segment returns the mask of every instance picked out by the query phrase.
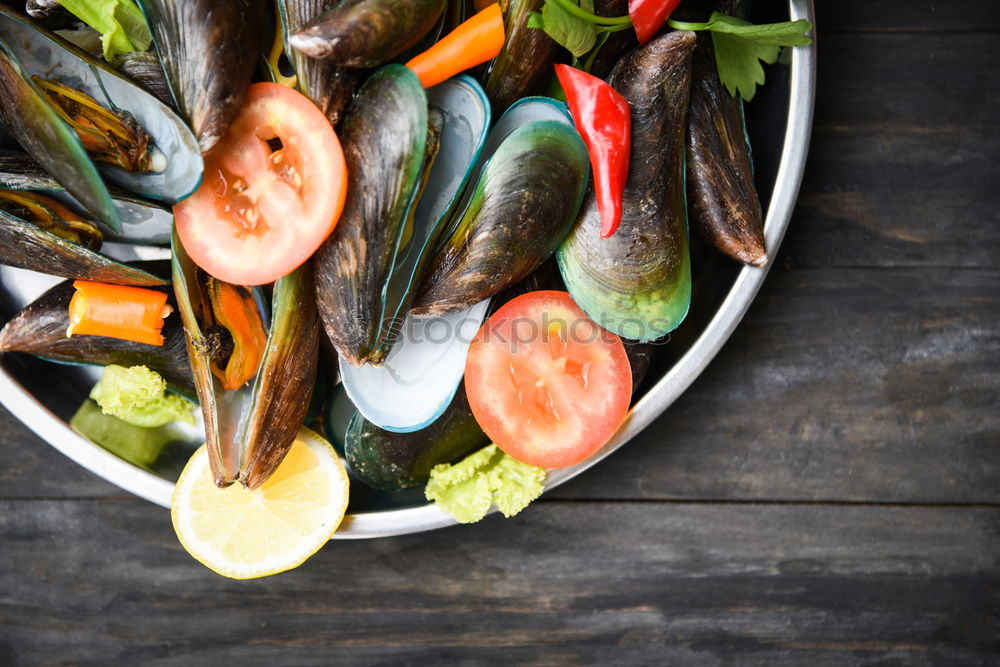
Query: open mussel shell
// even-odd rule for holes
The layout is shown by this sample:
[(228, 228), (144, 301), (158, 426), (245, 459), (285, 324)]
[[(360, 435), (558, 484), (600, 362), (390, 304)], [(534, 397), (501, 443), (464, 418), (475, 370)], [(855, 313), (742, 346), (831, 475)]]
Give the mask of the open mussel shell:
[(418, 431), (435, 422), (446, 409), (461, 384), (465, 369), (469, 346), (486, 317), (490, 303), (487, 299), (466, 310), (433, 318), (417, 318), (409, 316), (404, 320), (394, 344), (381, 365), (353, 366), (341, 359), (340, 370), (343, 384), (352, 401), (366, 419), (384, 430), (401, 433)]
[(407, 311), (448, 220), (458, 203), (486, 141), (490, 117), (489, 104), (480, 86), (470, 78), (461, 75), (428, 89), (429, 123), (436, 128), (439, 138), (439, 148), (414, 213), (393, 261), (393, 269), (384, 293), (383, 337), (365, 365), (358, 367), (341, 359), (340, 370), (346, 391), (365, 417), (383, 429), (400, 432), (418, 430), (437, 419), (448, 405), (461, 382), (469, 343), (485, 317), (487, 301), (440, 320), (423, 320), (407, 315)]
[(495, 113), (500, 114), (521, 98), (543, 94), (552, 75), (552, 63), (559, 47), (557, 43), (542, 30), (528, 27), (530, 13), (540, 12), (545, 0), (511, 0), (500, 5), (504, 8), (505, 43), (500, 53), (488, 66), (483, 82), (484, 88), (492, 102)]
[(600, 326), (627, 339), (643, 341), (658, 339), (678, 326), (690, 308), (691, 276), (684, 188), (685, 127), (690, 85), (690, 57), (695, 41), (694, 33), (677, 31), (660, 36), (619, 62), (608, 81), (630, 103), (632, 114), (632, 143), (630, 173), (623, 196), (623, 212), (620, 226), (611, 238), (600, 237), (600, 215), (592, 189), (588, 194), (577, 223), (557, 253), (561, 272), (573, 300)]
[(188, 397), (193, 397), (195, 392), (180, 319), (176, 312), (166, 318), (163, 329), (164, 345), (158, 346), (106, 337), (85, 335), (66, 336), (69, 321), (68, 308), (75, 290), (71, 281), (64, 281), (54, 286), (12, 317), (0, 331), (0, 352), (17, 352), (29, 354), (60, 363), (102, 365), (114, 364), (124, 366), (144, 365), (160, 374), (172, 389)]
[(262, 0), (137, 0), (145, 15), (177, 107), (190, 124), (202, 151), (208, 151), (222, 138), (241, 107), (258, 61), (265, 17)]
[[(30, 76), (6, 41), (0, 37), (0, 119), (25, 150), (29, 153), (79, 200), (84, 204), (90, 213), (113, 229), (120, 230), (120, 224), (109, 193), (99, 173), (73, 130), (63, 122), (31, 80)], [(6, 17), (5, 9), (0, 6), (0, 17)]]
[(256, 376), (238, 389), (225, 390), (213, 372), (202, 326), (202, 313), (211, 306), (202, 300), (197, 268), (175, 235), (172, 246), (173, 282), (195, 385), (204, 418), (207, 449), (215, 483), (222, 488), (237, 481), (247, 488), (257, 488), (267, 480), (287, 454), (307, 414), (316, 377), (320, 334), (312, 287), (311, 263), (307, 262), (274, 284), (266, 345)]
[[(105, 64), (58, 37), (35, 25), (27, 18), (0, 9), (0, 35), (23, 68), (20, 74), (27, 86), (34, 87), (31, 76), (62, 83), (91, 97), (107, 110), (129, 114), (148, 134), (156, 148), (165, 158), (163, 171), (132, 172), (107, 163), (97, 163), (97, 169), (110, 181), (136, 194), (172, 204), (190, 195), (200, 184), (203, 168), (200, 152), (192, 134), (183, 121), (159, 100)], [(11, 127), (18, 139), (29, 138), (25, 149), (80, 201), (96, 214), (84, 196), (91, 196), (90, 189), (81, 196), (77, 181), (91, 183), (86, 170), (80, 172), (78, 149), (82, 150), (79, 140), (69, 142), (60, 129), (58, 142), (48, 142), (32, 149), (30, 138), (48, 132), (51, 124), (28, 116), (20, 127)], [(71, 159), (75, 161), (54, 171), (52, 164)], [(5, 107), (25, 104), (19, 101), (5, 103)], [(114, 215), (112, 210), (99, 217), (108, 223), (107, 215)], [(65, 131), (73, 134), (72, 129), (60, 121)], [(110, 198), (105, 188), (102, 195)]]
[(341, 127), (340, 136), (348, 171), (348, 193), (343, 212), (334, 231), (316, 253), (316, 299), (325, 330), (340, 356), (355, 366), (364, 363), (378, 348), (385, 308), (384, 297), (395, 259), (421, 183), (425, 176), (425, 157), (428, 146), (428, 111), (426, 94), (415, 74), (403, 65), (388, 65), (376, 71), (359, 90)]
[(347, 110), (355, 90), (368, 74), (364, 69), (344, 67), (330, 61), (313, 58), (290, 46), (291, 33), (319, 15), (329, 4), (328, 0), (275, 0), (281, 22), (286, 54), (295, 72), (298, 89), (313, 101), (324, 113), (334, 127), (338, 126)]
[(422, 289), (410, 313), (423, 317), (459, 312), (496, 294), (525, 277), (545, 261), (562, 241), (576, 217), (585, 192), (589, 173), (589, 163), (586, 148), (562, 104), (547, 98), (528, 98), (510, 107), (491, 132), (474, 175), (475, 186), (468, 187), (447, 236), (428, 270)]
[[(135, 197), (123, 190), (111, 188), (112, 201), (121, 224), (121, 232), (117, 233), (105, 225), (106, 238), (131, 243), (160, 245), (169, 243), (173, 222), (172, 212), (162, 205)], [(37, 191), (62, 203), (81, 215), (87, 215), (87, 209), (55, 180), (52, 176), (26, 154), (20, 152), (0, 150), (0, 189)]]
[(19, 218), (0, 209), (0, 264), (69, 278), (124, 285), (141, 286), (145, 287), (163, 285), (166, 281), (144, 271), (116, 261)]
[(364, 418), (360, 412), (355, 412), (347, 426), (344, 436), (344, 453), (351, 471), (355, 478), (376, 489), (393, 491), (420, 485), (426, 482), (433, 467), (438, 464), (455, 462), (471, 452), (488, 444), (489, 439), (475, 421), (463, 388), (459, 389), (440, 418), (427, 428), (415, 432), (402, 434), (381, 429)]
[(767, 260), (762, 212), (754, 182), (749, 143), (743, 118), (742, 101), (728, 94), (719, 78), (710, 34), (699, 34), (693, 57), (693, 67), (687, 138), (687, 188), (689, 212), (692, 227), (707, 241), (735, 260), (755, 266), (762, 266)]
[[(412, 218), (393, 264), (393, 270), (386, 290), (383, 331), (398, 326), (407, 313), (448, 223), (459, 203), (486, 143), (491, 117), (489, 102), (481, 86), (470, 77), (458, 76), (428, 89), (429, 123), (438, 135), (438, 149)], [(374, 359), (381, 361), (392, 342), (383, 339)]]
[(415, 45), (438, 24), (448, 0), (342, 0), (304, 25), (299, 27), (289, 40), (293, 48), (313, 58), (327, 59), (341, 66), (372, 68), (386, 63)]

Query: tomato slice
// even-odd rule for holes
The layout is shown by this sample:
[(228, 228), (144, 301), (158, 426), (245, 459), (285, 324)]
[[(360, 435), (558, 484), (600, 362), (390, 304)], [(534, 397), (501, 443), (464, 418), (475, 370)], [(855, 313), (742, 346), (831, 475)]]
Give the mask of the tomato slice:
[(536, 291), (517, 297), (500, 308), (484, 324), (470, 346), (466, 365), (465, 386), (471, 408), (481, 428), (503, 451), (522, 462), (546, 468), (566, 467), (587, 459), (612, 437), (628, 412), (632, 386), (630, 365), (621, 340), (589, 319), (565, 291)]
[(174, 207), (176, 226), (181, 242), (193, 261), (208, 273), (224, 281), (244, 285), (268, 284), (294, 270), (312, 255), (332, 231), (342, 211), (347, 189), (346, 165), (339, 140), (326, 117), (307, 97), (288, 87), (264, 81), (250, 86), (244, 105), (222, 140), (206, 156), (203, 183), (193, 195)]

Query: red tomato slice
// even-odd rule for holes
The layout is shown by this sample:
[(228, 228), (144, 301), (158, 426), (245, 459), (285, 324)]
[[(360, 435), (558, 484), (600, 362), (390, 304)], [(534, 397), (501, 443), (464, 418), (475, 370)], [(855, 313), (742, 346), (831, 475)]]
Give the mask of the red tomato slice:
[(205, 168), (203, 183), (193, 195), (174, 207), (176, 226), (181, 242), (193, 261), (212, 276), (233, 284), (252, 285), (270, 283), (294, 270), (312, 255), (333, 229), (341, 213), (347, 190), (346, 164), (338, 138), (326, 117), (308, 98), (292, 89), (275, 83), (264, 82), (251, 85), (243, 107), (220, 143), (204, 156)]
[(625, 417), (630, 403), (632, 383), (630, 366), (622, 341), (590, 320), (565, 291), (536, 291), (517, 297), (500, 308), (484, 324), (470, 346), (466, 367), (465, 384), (470, 406), (480, 426), (499, 448), (522, 462), (546, 468), (564, 467), (584, 461), (610, 439)]

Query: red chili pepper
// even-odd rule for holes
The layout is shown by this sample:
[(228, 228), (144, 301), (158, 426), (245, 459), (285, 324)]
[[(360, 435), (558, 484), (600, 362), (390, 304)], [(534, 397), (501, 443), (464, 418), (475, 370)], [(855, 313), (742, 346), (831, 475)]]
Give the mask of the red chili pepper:
[(631, 110), (628, 101), (605, 81), (567, 65), (555, 64), (556, 74), (563, 89), (576, 127), (587, 147), (593, 172), (595, 193), (601, 217), (601, 238), (607, 238), (614, 234), (620, 223), (622, 214), (622, 197), (629, 170), (631, 142)]
[(639, 42), (642, 46), (649, 41), (660, 29), (679, 4), (681, 0), (629, 0), (629, 14)]

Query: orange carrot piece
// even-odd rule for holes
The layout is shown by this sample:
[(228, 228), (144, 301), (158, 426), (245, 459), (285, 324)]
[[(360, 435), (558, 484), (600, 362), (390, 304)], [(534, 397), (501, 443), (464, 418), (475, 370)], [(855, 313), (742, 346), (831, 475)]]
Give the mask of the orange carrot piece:
[(407, 66), (416, 73), (425, 88), (432, 87), (465, 70), (495, 58), (502, 49), (505, 39), (503, 19), (499, 4), (494, 3), (461, 24), (454, 30), (436, 43), (426, 51), (418, 55), (408, 62)]
[(135, 287), (115, 285), (81, 280), (77, 280), (73, 283), (76, 290), (69, 306), (69, 326), (67, 330), (67, 337), (74, 335), (93, 335), (127, 340), (154, 345), (163, 345), (164, 339), (161, 333), (165, 317), (173, 311), (167, 303), (167, 294), (159, 291)]

